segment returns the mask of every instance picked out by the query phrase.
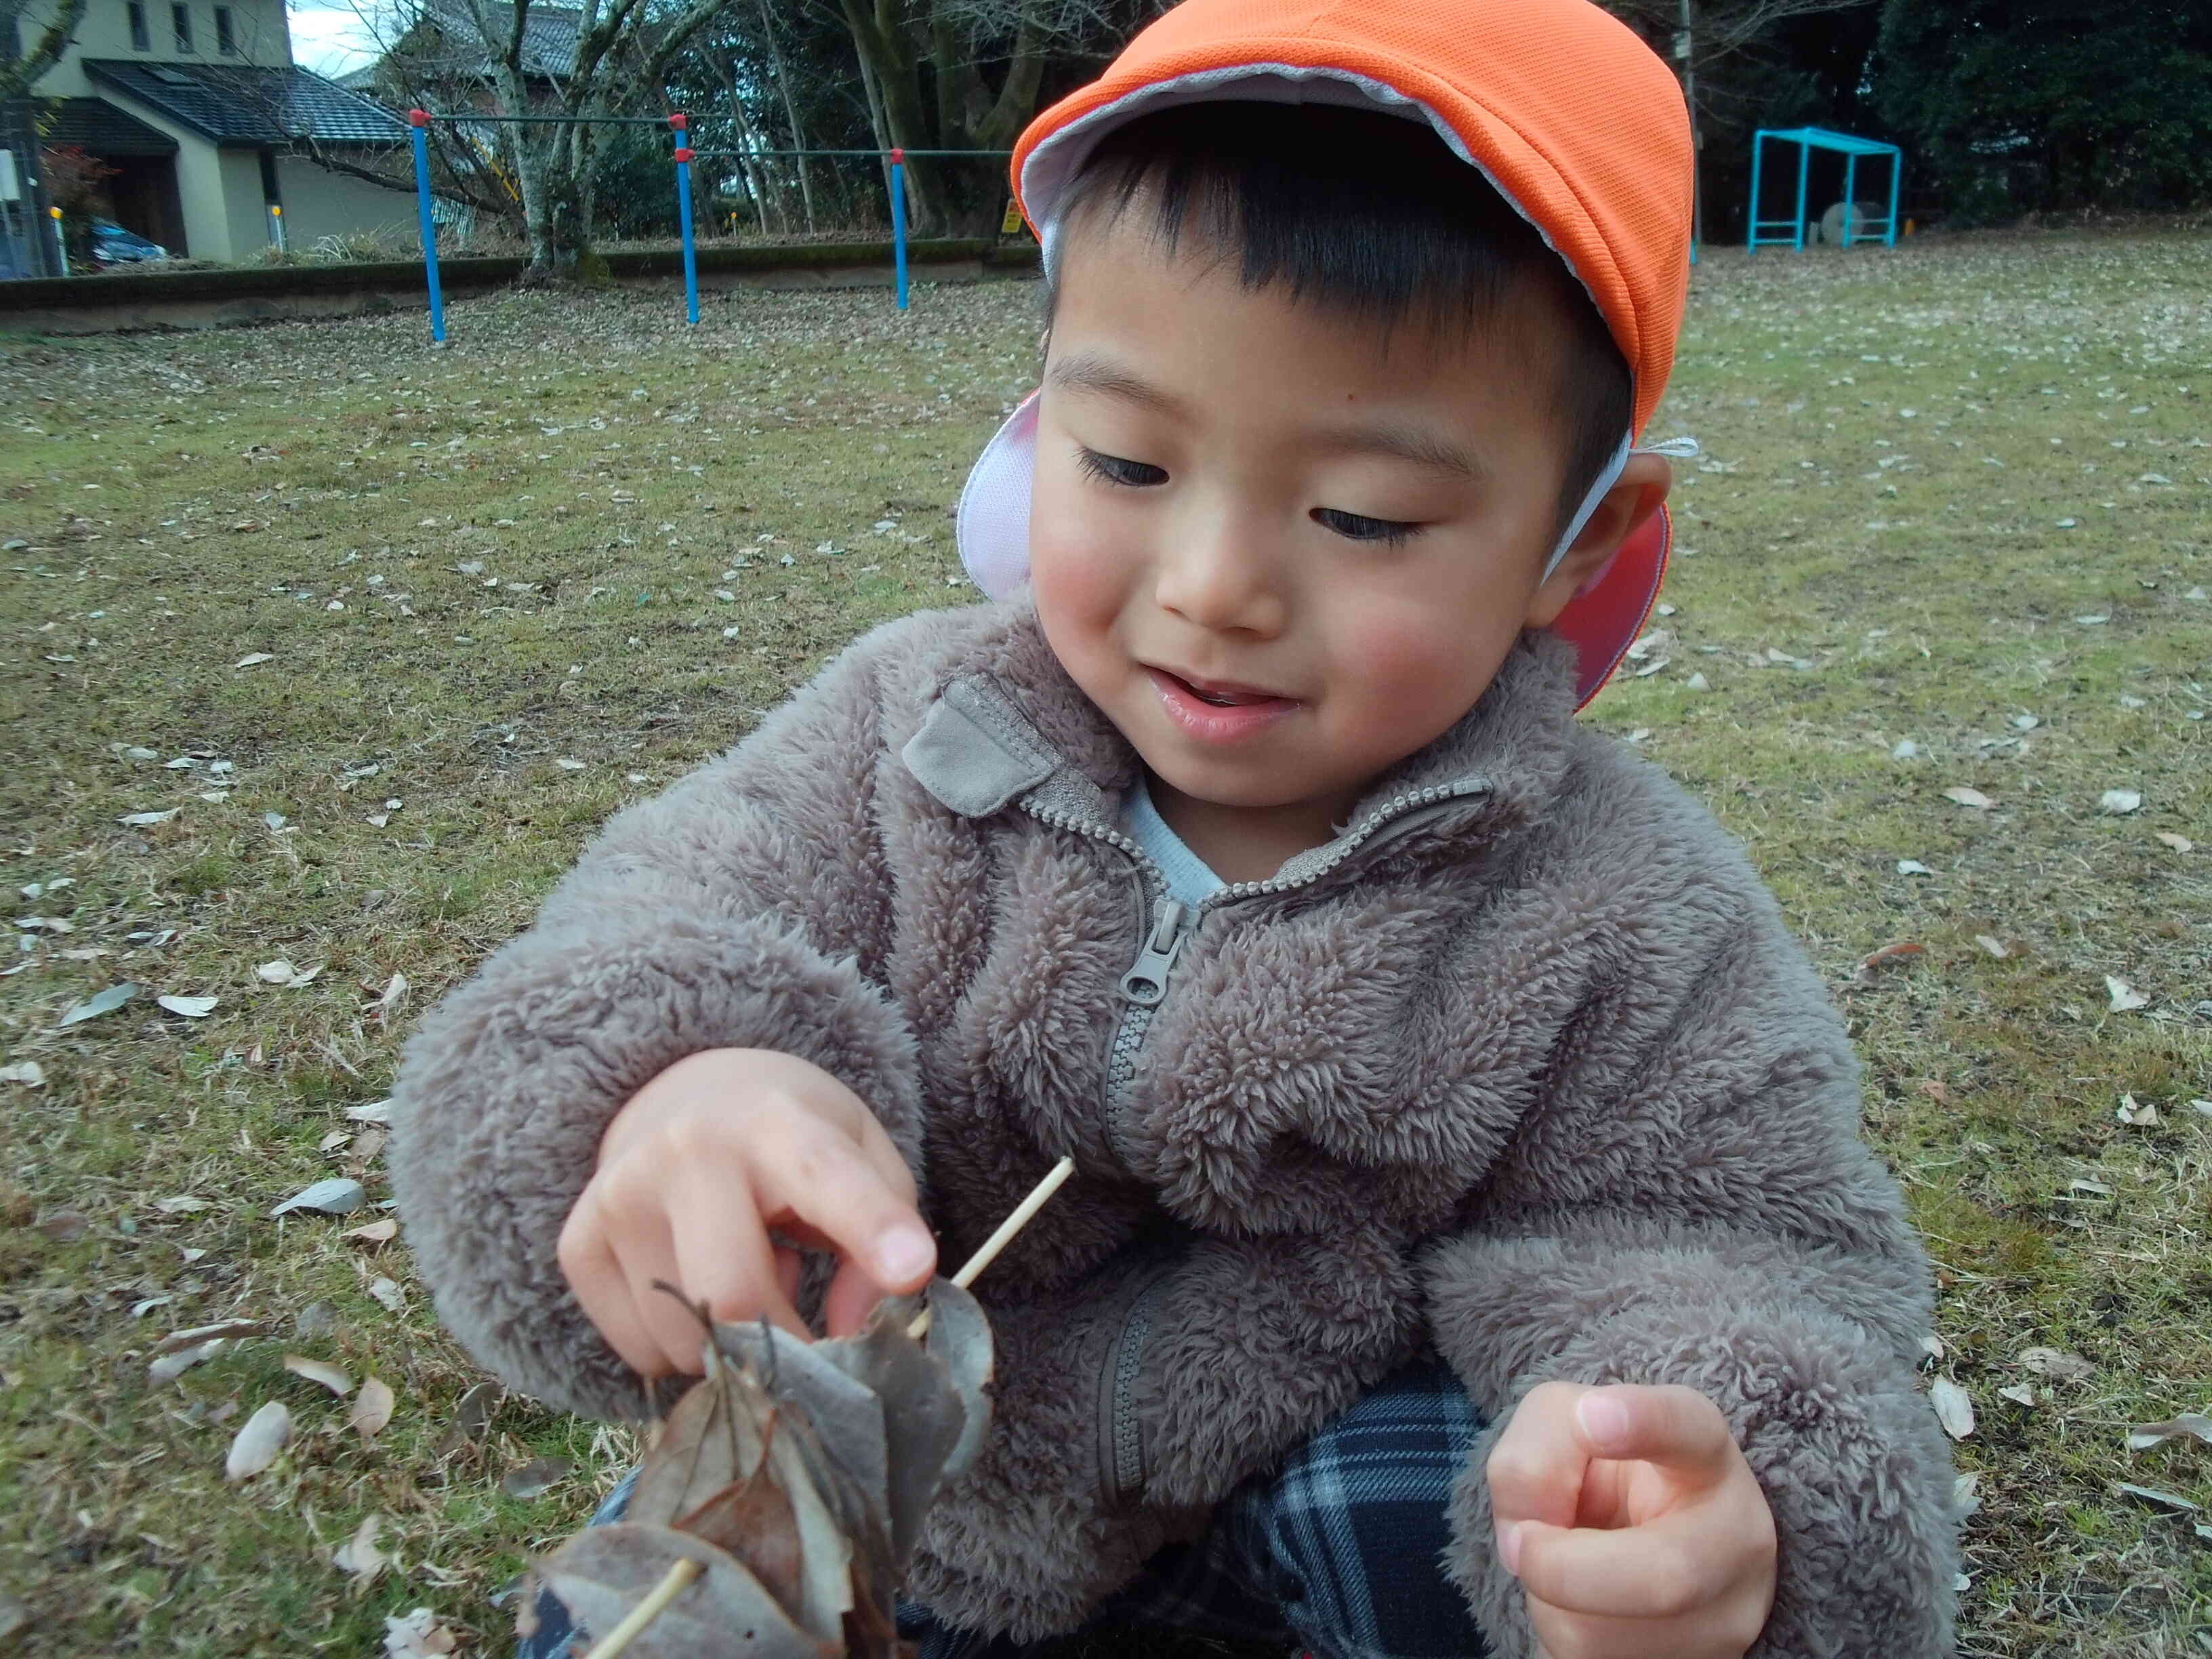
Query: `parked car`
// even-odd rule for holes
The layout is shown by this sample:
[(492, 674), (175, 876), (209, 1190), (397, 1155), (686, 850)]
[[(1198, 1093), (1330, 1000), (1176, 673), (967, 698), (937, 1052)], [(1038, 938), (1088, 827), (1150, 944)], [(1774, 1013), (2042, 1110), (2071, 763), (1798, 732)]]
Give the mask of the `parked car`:
[(104, 267), (167, 259), (169, 254), (164, 246), (133, 234), (113, 222), (96, 218), (91, 221), (93, 257), (94, 263)]

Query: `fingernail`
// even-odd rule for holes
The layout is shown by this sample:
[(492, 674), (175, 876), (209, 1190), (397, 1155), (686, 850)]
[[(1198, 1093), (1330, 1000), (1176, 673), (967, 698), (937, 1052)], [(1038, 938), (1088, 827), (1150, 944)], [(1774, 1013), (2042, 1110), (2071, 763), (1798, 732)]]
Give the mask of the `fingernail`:
[(1593, 1443), (1602, 1449), (1625, 1443), (1631, 1431), (1628, 1410), (1618, 1398), (1604, 1393), (1586, 1394), (1577, 1405), (1578, 1420)]
[(1508, 1522), (1498, 1527), (1497, 1535), (1497, 1547), (1500, 1558), (1509, 1572), (1518, 1577), (1522, 1528), (1521, 1522)]
[(931, 1267), (936, 1255), (933, 1244), (927, 1234), (910, 1228), (898, 1227), (889, 1230), (879, 1237), (877, 1249), (878, 1266), (886, 1282), (898, 1283), (915, 1278)]

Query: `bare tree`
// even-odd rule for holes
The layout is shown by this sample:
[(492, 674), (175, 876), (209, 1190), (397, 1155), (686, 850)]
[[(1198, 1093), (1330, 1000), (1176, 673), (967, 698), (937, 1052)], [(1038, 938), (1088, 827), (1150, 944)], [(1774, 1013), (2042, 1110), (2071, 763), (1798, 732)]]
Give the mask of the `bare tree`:
[[(1033, 113), (1047, 68), (1054, 58), (1085, 54), (1103, 43), (1119, 44), (1143, 20), (1167, 8), (1161, 0), (839, 0), (861, 64), (880, 143), (886, 148), (1003, 150), (1009, 148)], [(971, 169), (965, 191), (957, 171), (925, 158), (906, 168), (915, 229), (922, 235), (980, 227), (996, 217), (996, 195), (981, 196)]]
[[(61, 0), (50, 25), (19, 57), (0, 61), (0, 106), (23, 98), (40, 78), (59, 60), (84, 13), (87, 0)], [(21, 22), (29, 9), (27, 0), (0, 0), (0, 40), (16, 40)]]

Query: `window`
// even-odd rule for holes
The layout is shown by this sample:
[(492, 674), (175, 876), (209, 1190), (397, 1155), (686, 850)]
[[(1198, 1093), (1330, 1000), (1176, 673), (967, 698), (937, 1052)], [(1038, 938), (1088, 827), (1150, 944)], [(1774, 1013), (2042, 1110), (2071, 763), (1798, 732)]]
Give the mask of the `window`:
[(220, 53), (226, 55), (235, 55), (238, 50), (234, 29), (232, 9), (227, 6), (217, 6), (215, 9), (215, 16), (217, 47)]
[(128, 0), (127, 9), (129, 21), (131, 48), (136, 51), (143, 52), (150, 51), (150, 40), (146, 10), (142, 0)]
[(172, 4), (171, 9), (176, 51), (181, 53), (191, 53), (193, 50), (191, 21), (189, 6), (182, 3)]

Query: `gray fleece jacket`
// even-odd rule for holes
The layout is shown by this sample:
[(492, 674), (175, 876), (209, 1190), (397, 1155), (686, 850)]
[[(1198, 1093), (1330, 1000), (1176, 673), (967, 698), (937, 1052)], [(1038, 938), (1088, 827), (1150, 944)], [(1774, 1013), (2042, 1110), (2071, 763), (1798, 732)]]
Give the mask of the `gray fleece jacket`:
[(1954, 1548), (1948, 1449), (1914, 1382), (1931, 1286), (1894, 1184), (1858, 1138), (1858, 1071), (1832, 1004), (1737, 846), (1663, 773), (1572, 718), (1571, 653), (1549, 635), (1527, 635), (1468, 716), (1377, 781), (1338, 839), (1187, 909), (1115, 822), (1138, 758), (1058, 665), (1024, 600), (905, 617), (862, 638), (732, 751), (608, 823), (538, 917), (422, 1021), (396, 1079), (393, 1179), (410, 1243), (442, 1317), (472, 1353), (523, 1391), (586, 1414), (635, 1415), (641, 1389), (568, 1292), (555, 1245), (608, 1121), (636, 1089), (680, 1057), (714, 1046), (772, 1047), (818, 1063), (872, 1104), (915, 1174), (945, 1261), (962, 1261), (1063, 1152), (1079, 1172), (977, 1285), (1000, 1350), (992, 1440), (932, 1515), (907, 1589), (947, 1622), (1034, 1638), (1073, 1628), (1162, 1544), (1197, 1533), (1209, 1509), (1433, 1340), (1490, 1423), (1454, 1498), (1447, 1563), (1503, 1659), (1534, 1653), (1517, 1585), (1495, 1558), (1483, 1461), (1521, 1396), (1544, 1379), (1689, 1384), (1718, 1402), (1765, 1492), (1780, 1529), (1778, 1599), (1757, 1655), (1922, 1659), (1950, 1652)]

